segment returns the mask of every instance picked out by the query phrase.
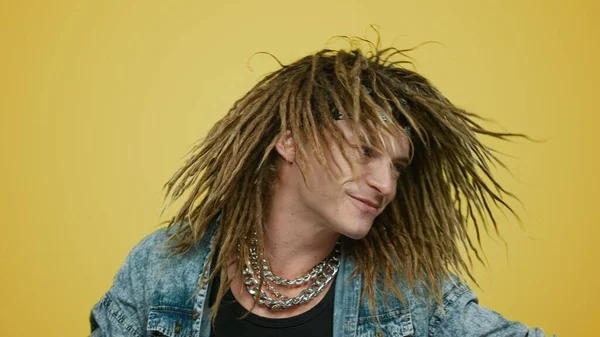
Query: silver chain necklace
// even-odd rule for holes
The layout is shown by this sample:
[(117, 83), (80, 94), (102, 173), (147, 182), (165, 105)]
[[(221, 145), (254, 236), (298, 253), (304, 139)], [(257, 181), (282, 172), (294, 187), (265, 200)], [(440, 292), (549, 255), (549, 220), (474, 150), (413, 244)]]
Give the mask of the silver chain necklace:
[[(257, 241), (255, 237), (250, 240), (249, 264), (245, 264), (243, 269), (244, 283), (247, 291), (253, 298), (259, 293), (258, 303), (265, 306), (268, 309), (285, 309), (292, 306), (305, 304), (313, 299), (327, 287), (332, 281), (337, 273), (339, 267), (340, 249), (340, 242), (338, 241), (333, 251), (322, 261), (310, 270), (308, 273), (293, 280), (282, 278), (273, 274), (270, 268), (268, 261), (264, 258), (260, 259), (256, 249)], [(299, 295), (294, 297), (289, 297), (276, 290), (274, 285), (288, 287), (295, 287), (309, 282), (307, 288), (301, 291)], [(259, 287), (260, 281), (260, 268), (262, 267), (265, 279), (263, 284), (266, 288), (273, 296), (272, 298), (264, 289)]]

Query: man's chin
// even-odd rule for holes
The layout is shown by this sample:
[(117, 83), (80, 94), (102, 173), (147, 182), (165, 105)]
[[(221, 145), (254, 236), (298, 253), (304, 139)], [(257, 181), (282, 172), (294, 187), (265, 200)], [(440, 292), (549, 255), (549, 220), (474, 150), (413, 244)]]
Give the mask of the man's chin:
[(351, 230), (349, 229), (346, 230), (342, 233), (341, 234), (347, 237), (355, 240), (359, 240), (365, 237), (371, 229), (372, 225), (366, 225), (364, 226), (360, 226)]

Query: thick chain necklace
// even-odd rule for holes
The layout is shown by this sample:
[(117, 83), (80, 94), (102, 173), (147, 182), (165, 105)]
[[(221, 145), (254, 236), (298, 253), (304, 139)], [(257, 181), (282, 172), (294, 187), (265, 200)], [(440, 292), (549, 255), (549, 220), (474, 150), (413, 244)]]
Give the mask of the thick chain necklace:
[[(246, 289), (253, 298), (259, 293), (258, 303), (269, 309), (285, 309), (292, 306), (305, 304), (313, 299), (327, 287), (332, 281), (337, 273), (339, 267), (340, 249), (340, 242), (338, 241), (333, 251), (322, 261), (310, 270), (308, 273), (293, 280), (287, 279), (274, 275), (271, 270), (268, 261), (264, 258), (259, 258), (256, 248), (257, 241), (256, 238), (252, 238), (250, 244), (249, 264), (245, 264), (243, 270), (244, 281)], [(293, 297), (289, 297), (276, 290), (275, 285), (286, 287), (297, 287), (308, 282), (307, 288), (302, 290), (298, 296)], [(263, 285), (267, 291), (259, 287), (260, 281), (260, 270), (262, 266), (264, 279)], [(272, 298), (268, 293), (272, 294)]]

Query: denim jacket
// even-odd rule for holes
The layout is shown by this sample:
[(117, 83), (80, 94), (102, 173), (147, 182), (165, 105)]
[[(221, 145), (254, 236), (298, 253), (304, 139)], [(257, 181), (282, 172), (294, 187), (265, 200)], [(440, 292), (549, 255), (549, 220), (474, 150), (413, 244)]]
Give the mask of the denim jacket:
[[(90, 319), (93, 337), (108, 336), (132, 336), (209, 337), (211, 326), (208, 304), (210, 285), (199, 280), (211, 249), (215, 228), (214, 224), (203, 239), (187, 254), (170, 256), (165, 246), (169, 233), (164, 229), (160, 229), (143, 239), (131, 252), (115, 277), (112, 287), (93, 308)], [(376, 311), (369, 312), (367, 301), (359, 301), (363, 284), (361, 275), (351, 277), (355, 265), (350, 253), (342, 246), (342, 255), (335, 287), (333, 328), (335, 337), (386, 336), (544, 336), (543, 331), (537, 328), (530, 329), (521, 323), (507, 320), (499, 314), (478, 305), (478, 299), (468, 286), (454, 279), (449, 280), (443, 284), (443, 308), (436, 302), (430, 303), (422, 300), (404, 283), (399, 284), (405, 298), (404, 304), (393, 296), (376, 296)]]

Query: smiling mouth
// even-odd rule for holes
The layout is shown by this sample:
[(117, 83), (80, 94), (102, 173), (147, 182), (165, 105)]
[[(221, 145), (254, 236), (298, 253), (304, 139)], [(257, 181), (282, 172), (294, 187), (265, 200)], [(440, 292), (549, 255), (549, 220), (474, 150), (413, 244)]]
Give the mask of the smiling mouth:
[(379, 212), (380, 205), (377, 204), (369, 200), (349, 195), (351, 199), (355, 202), (362, 211), (373, 214), (378, 214)]

